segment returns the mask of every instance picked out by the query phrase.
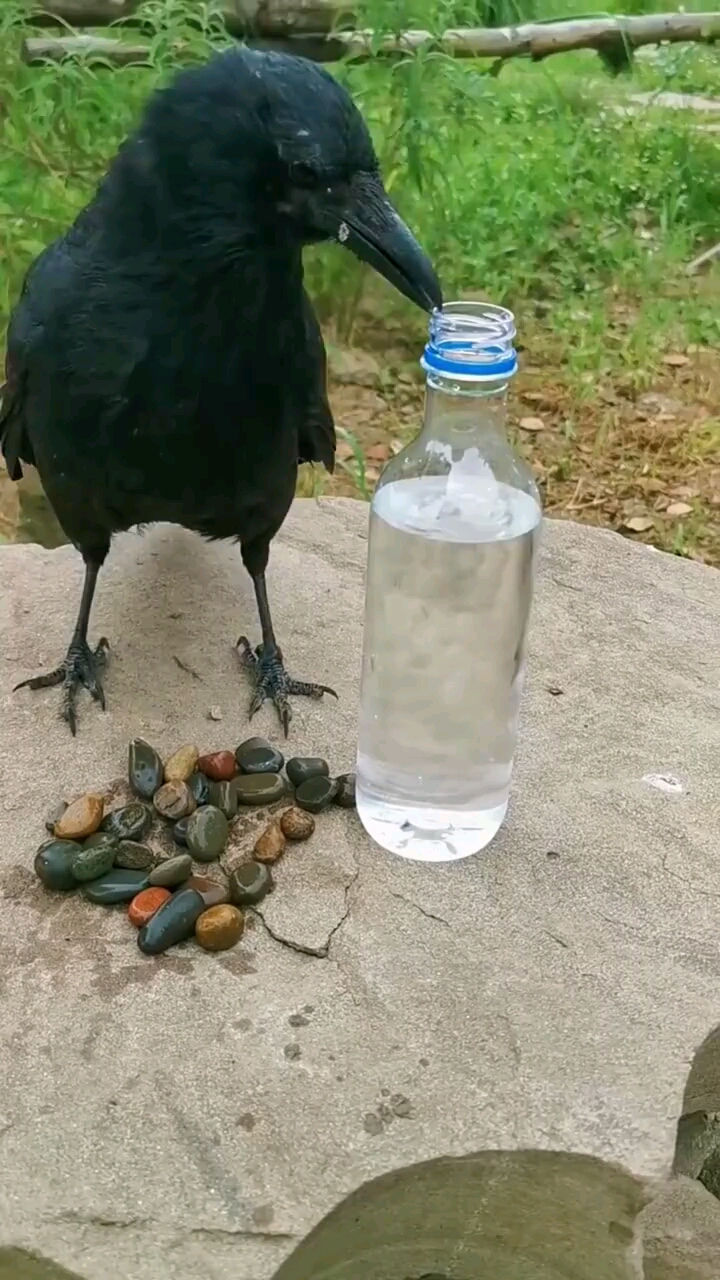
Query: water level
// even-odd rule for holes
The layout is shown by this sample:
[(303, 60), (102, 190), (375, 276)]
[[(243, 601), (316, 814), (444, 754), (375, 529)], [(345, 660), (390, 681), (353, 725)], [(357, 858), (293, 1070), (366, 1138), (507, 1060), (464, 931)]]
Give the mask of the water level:
[(388, 483), (376, 495), (371, 523), (357, 774), (357, 807), (366, 830), (382, 847), (409, 858), (434, 861), (462, 858), (482, 849), (498, 831), (507, 808), (524, 672), (524, 643), (531, 598), (533, 557), (541, 510), (533, 496), (492, 481), (492, 499), (465, 483), (459, 498), (451, 493), (447, 477), (423, 477)]

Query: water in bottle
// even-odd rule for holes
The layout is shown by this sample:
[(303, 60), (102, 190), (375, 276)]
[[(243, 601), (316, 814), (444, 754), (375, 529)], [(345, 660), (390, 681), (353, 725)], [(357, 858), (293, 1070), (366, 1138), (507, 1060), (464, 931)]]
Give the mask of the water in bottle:
[(513, 318), (509, 312), (483, 304), (453, 303), (434, 315), (423, 360), (427, 378), (426, 418), (420, 436), (387, 466), (376, 491), (371, 509), (357, 773), (357, 808), (368, 833), (383, 847), (406, 857), (434, 861), (462, 858), (483, 848), (499, 830), (507, 809), (525, 665), (525, 641), (532, 593), (534, 560), (541, 514), (537, 489), (529, 469), (512, 451), (505, 435), (507, 384), (516, 367)]

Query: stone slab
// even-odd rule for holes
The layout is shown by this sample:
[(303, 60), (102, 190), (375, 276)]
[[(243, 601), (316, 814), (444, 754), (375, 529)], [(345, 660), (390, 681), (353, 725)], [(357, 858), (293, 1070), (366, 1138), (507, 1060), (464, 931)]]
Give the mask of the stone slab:
[[(60, 660), (73, 624), (82, 580), (73, 549), (0, 548), (0, 1079), (0, 1220), (3, 1244), (33, 1248), (91, 1280), (266, 1280), (325, 1213), (369, 1179), (436, 1156), (526, 1147), (590, 1153), (645, 1178), (669, 1173), (692, 1054), (718, 1023), (720, 889), (718, 761), (720, 757), (720, 579), (714, 571), (585, 527), (548, 521), (545, 529), (514, 796), (507, 825), (483, 856), (447, 867), (409, 865), (372, 847), (353, 813), (324, 814), (312, 843), (292, 850), (278, 867), (276, 894), (235, 952), (210, 957), (189, 946), (157, 961), (141, 956), (122, 914), (44, 893), (30, 873), (45, 814), (59, 796), (103, 785), (123, 771), (128, 738), (141, 733), (165, 752), (194, 739), (206, 750), (234, 745), (247, 735), (248, 689), (231, 648), (240, 630), (258, 638), (252, 591), (236, 550), (164, 526), (118, 538), (101, 580), (91, 634), (111, 638), (107, 715), (83, 698), (76, 741), (57, 717), (57, 692), (11, 694), (13, 683)], [(368, 509), (350, 501), (297, 502), (273, 550), (269, 581), (277, 629), (290, 671), (335, 685), (340, 702), (297, 704), (288, 749), (327, 755), (339, 771), (353, 766)], [(262, 711), (253, 729), (278, 737), (272, 710)], [(670, 774), (683, 789), (671, 794), (644, 780)], [(290, 1026), (300, 1010), (308, 1025)]]

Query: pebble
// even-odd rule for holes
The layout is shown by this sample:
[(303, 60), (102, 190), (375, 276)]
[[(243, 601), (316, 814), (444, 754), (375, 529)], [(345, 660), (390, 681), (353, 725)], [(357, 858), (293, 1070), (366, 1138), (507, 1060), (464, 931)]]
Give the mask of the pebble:
[(254, 905), (260, 902), (273, 888), (273, 882), (272, 875), (268, 866), (259, 862), (251, 861), (241, 865), (231, 873), (229, 887), (231, 901), (237, 905), (242, 906)]
[(227, 819), (230, 820), (236, 816), (238, 808), (238, 799), (234, 782), (228, 782), (226, 781), (214, 784), (212, 799), (212, 803), (221, 810)]
[(151, 887), (138, 894), (131, 902), (128, 909), (128, 916), (130, 920), (137, 928), (141, 928), (171, 896), (170, 892), (167, 888), (159, 887)]
[(218, 807), (207, 805), (196, 810), (188, 821), (187, 834), (188, 849), (194, 858), (203, 862), (215, 861), (223, 850), (228, 836), (229, 829), (228, 820)]
[(83, 848), (97, 848), (99, 847), (112, 848), (113, 852), (117, 853), (118, 843), (116, 838), (110, 833), (101, 830), (87, 838), (83, 843)]
[(141, 841), (149, 833), (153, 819), (153, 813), (149, 806), (139, 801), (134, 801), (127, 805), (110, 812), (103, 821), (101, 830), (110, 834), (119, 840), (130, 840)]
[(209, 778), (218, 782), (231, 780), (236, 775), (236, 766), (234, 753), (229, 751), (220, 751), (199, 757), (198, 769)]
[(240, 771), (245, 774), (272, 773), (279, 773), (284, 764), (284, 756), (266, 740), (258, 737), (247, 740), (238, 746), (235, 753), (235, 760)]
[(171, 781), (162, 785), (154, 795), (153, 801), (156, 811), (163, 817), (174, 822), (190, 814), (196, 806), (191, 793), (186, 783), (182, 781)]
[(34, 861), (35, 873), (44, 885), (51, 890), (68, 891), (78, 886), (73, 871), (73, 862), (75, 857), (81, 850), (81, 846), (75, 842), (53, 839), (45, 842), (37, 852)]
[(337, 777), (338, 790), (333, 800), (334, 804), (340, 807), (349, 809), (356, 807), (356, 781), (354, 773), (347, 773)]
[(85, 846), (80, 848), (73, 858), (72, 869), (76, 881), (81, 883), (95, 880), (109, 872), (115, 860), (116, 845), (107, 843), (103, 845)]
[(129, 902), (138, 894), (149, 886), (149, 877), (147, 871), (114, 868), (105, 875), (87, 885), (84, 891), (88, 900), (103, 905), (110, 905)]
[(186, 886), (177, 890), (153, 915), (148, 922), (141, 927), (138, 936), (138, 946), (144, 954), (155, 955), (192, 936), (198, 918), (206, 908), (203, 898), (193, 889)]
[(329, 767), (327, 761), (318, 757), (294, 757), (287, 762), (286, 771), (288, 778), (293, 786), (297, 787), (307, 780), (320, 776), (329, 777)]
[(283, 812), (280, 819), (280, 826), (283, 833), (290, 841), (303, 841), (311, 837), (315, 829), (315, 821), (312, 814), (296, 807), (291, 807)]
[(121, 868), (133, 870), (150, 870), (154, 865), (155, 857), (150, 847), (142, 843), (130, 840), (123, 840), (118, 843), (115, 859), (115, 865)]
[(275, 863), (285, 851), (286, 839), (279, 823), (273, 822), (266, 827), (256, 842), (254, 848), (254, 856), (257, 861), (264, 863)]
[(295, 799), (298, 806), (310, 813), (317, 814), (326, 809), (333, 801), (338, 791), (338, 785), (337, 781), (326, 776), (314, 776), (301, 784), (297, 789)]
[(53, 836), (56, 824), (60, 821), (68, 806), (66, 801), (61, 801), (50, 813), (46, 819), (45, 826), (47, 831)]
[(187, 781), (190, 792), (197, 806), (208, 804), (210, 801), (210, 783), (203, 773), (194, 772)]
[(80, 797), (69, 805), (55, 825), (54, 834), (58, 839), (82, 840), (97, 831), (103, 819), (103, 799), (100, 795), (89, 793)]
[(143, 799), (151, 799), (162, 784), (164, 776), (164, 767), (159, 755), (147, 742), (139, 738), (132, 741), (129, 747), (128, 770), (128, 778), (133, 791)]
[(244, 915), (234, 906), (223, 904), (214, 906), (201, 914), (195, 924), (195, 934), (198, 942), (206, 951), (223, 951), (232, 947), (241, 939), (244, 928)]
[(285, 784), (281, 776), (275, 773), (259, 773), (261, 774), (241, 775), (234, 780), (234, 788), (240, 805), (249, 805), (269, 804), (279, 799), (285, 794)]
[(164, 777), (165, 782), (188, 782), (189, 778), (196, 772), (199, 759), (199, 751), (196, 745), (187, 745), (182, 747), (173, 754), (165, 764)]
[(181, 847), (187, 847), (187, 828), (189, 817), (184, 817), (174, 824), (172, 831), (172, 837), (174, 842)]
[(187, 882), (187, 887), (191, 888), (201, 896), (206, 908), (225, 903), (229, 901), (229, 890), (228, 885), (214, 878), (193, 875)]
[(149, 882), (151, 886), (173, 888), (183, 883), (192, 873), (192, 859), (189, 854), (181, 854), (165, 860), (156, 866), (150, 873)]

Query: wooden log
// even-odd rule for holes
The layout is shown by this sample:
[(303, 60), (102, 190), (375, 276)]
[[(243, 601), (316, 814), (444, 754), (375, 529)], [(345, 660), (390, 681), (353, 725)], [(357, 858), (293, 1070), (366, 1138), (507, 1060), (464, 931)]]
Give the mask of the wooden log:
[[(315, 35), (329, 33), (342, 14), (350, 15), (352, 0), (223, 0), (223, 14), (225, 25), (231, 34), (287, 37), (297, 33), (311, 33)], [(35, 25), (62, 25), (76, 27), (106, 26), (119, 20), (128, 21), (134, 25), (142, 25), (142, 18), (138, 11), (141, 0), (44, 0), (28, 0), (28, 20)]]
[[(539, 60), (558, 53), (585, 48), (600, 51), (617, 46), (618, 40), (631, 49), (664, 42), (711, 42), (720, 39), (720, 13), (689, 13), (574, 20), (544, 24), (523, 24), (516, 27), (449, 30), (437, 38), (427, 31), (408, 31), (398, 36), (388, 36), (376, 45), (371, 31), (335, 32), (328, 37), (322, 33), (305, 33), (296, 28), (266, 38), (263, 33), (249, 42), (262, 46), (291, 50), (322, 62), (339, 60), (343, 56), (364, 60), (378, 53), (384, 56), (403, 56), (421, 49), (437, 49), (456, 57), (486, 57), (500, 60), (517, 56), (527, 56)], [(23, 55), (28, 62), (59, 60), (67, 56), (96, 56), (113, 64), (122, 65), (139, 59), (139, 45), (129, 54), (128, 45), (119, 41), (101, 41), (96, 37), (59, 37), (54, 39), (31, 38), (25, 41)], [(83, 39), (82, 46), (72, 43)]]
[(149, 65), (149, 46), (142, 44), (135, 45), (115, 39), (84, 35), (63, 37), (31, 38), (25, 40), (21, 49), (24, 62), (34, 65), (46, 62), (61, 62), (67, 59), (82, 59), (93, 62), (103, 62), (115, 67), (131, 65)]

